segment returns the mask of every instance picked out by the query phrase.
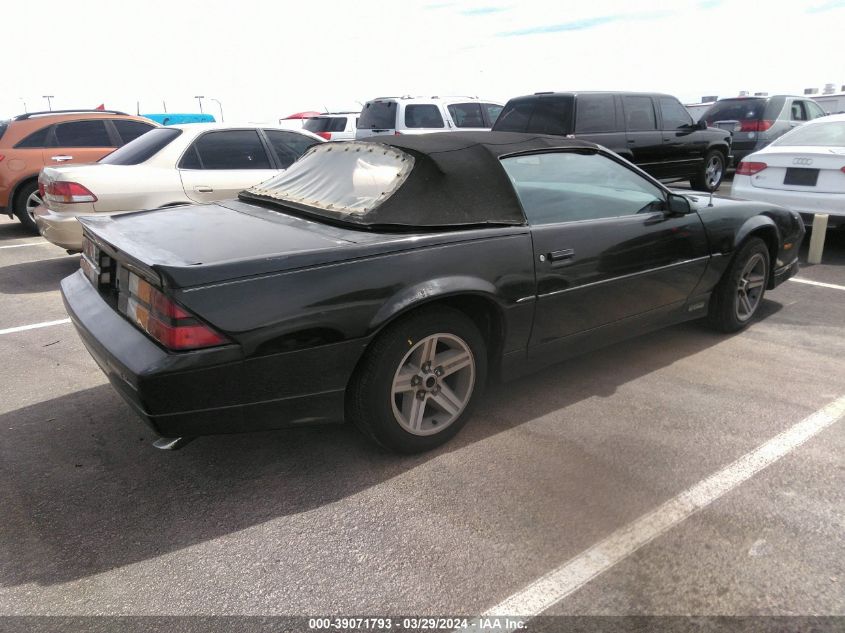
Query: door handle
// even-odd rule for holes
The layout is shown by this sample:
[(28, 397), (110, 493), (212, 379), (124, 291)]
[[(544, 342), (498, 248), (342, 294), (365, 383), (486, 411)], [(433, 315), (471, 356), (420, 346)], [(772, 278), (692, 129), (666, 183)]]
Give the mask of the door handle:
[(208, 186), (196, 186), (195, 188), (194, 186), (194, 191), (198, 193), (211, 193), (214, 191), (212, 187)]
[(627, 143), (632, 145), (636, 143), (636, 140), (632, 139), (628, 139), (627, 142)]
[(63, 162), (73, 160), (73, 156), (65, 155), (57, 155), (51, 157), (51, 160), (58, 162)]
[(553, 251), (548, 254), (548, 259), (552, 262), (568, 260), (572, 259), (574, 257), (575, 253), (574, 249), (565, 249), (561, 250)]

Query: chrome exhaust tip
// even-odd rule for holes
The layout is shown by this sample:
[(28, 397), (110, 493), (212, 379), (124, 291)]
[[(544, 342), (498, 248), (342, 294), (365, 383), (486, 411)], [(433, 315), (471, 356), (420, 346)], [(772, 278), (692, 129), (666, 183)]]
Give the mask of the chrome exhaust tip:
[(154, 447), (161, 450), (173, 451), (181, 449), (196, 438), (190, 437), (180, 437), (174, 438), (160, 437), (152, 443)]

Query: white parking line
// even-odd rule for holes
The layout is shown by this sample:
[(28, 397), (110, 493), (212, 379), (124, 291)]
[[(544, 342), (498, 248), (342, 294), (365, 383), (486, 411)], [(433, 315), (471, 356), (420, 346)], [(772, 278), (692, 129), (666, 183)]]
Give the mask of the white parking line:
[(32, 246), (47, 245), (52, 243), (43, 240), (42, 241), (19, 244), (8, 245), (0, 246), (0, 249), (7, 249), (23, 247)]
[(845, 291), (845, 286), (827, 283), (814, 281), (802, 278), (794, 277), (790, 278), (791, 281), (822, 287), (836, 289), (840, 290)]
[[(501, 602), (487, 611), (481, 618), (510, 616), (530, 618), (538, 615), (653, 540), (721, 497), (845, 416), (845, 396), (842, 396), (711, 476), (694, 485), (654, 510), (618, 530), (605, 539)], [(475, 628), (480, 628), (479, 622), (475, 622)]]
[(27, 325), (14, 327), (0, 330), (0, 335), (8, 334), (12, 333), (41, 328), (70, 323), (69, 317), (64, 319), (58, 320)]

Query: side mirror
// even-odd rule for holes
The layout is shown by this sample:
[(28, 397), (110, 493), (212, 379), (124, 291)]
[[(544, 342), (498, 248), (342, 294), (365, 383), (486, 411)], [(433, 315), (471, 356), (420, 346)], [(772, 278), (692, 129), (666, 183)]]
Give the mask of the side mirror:
[(668, 198), (668, 209), (670, 214), (677, 215), (685, 215), (691, 213), (692, 211), (689, 200), (682, 195), (669, 193)]
[(706, 130), (708, 127), (707, 122), (703, 119), (699, 119), (695, 124), (696, 129), (702, 130)]

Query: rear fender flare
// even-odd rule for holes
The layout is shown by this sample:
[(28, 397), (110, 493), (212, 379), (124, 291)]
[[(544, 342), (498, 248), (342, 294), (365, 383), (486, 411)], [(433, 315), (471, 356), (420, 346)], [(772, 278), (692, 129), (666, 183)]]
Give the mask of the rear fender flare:
[(443, 298), (460, 294), (482, 295), (495, 300), (497, 293), (496, 287), (488, 281), (479, 278), (468, 276), (449, 276), (424, 281), (403, 289), (388, 299), (379, 309), (373, 317), (368, 326), (369, 333), (373, 334), (401, 315), (413, 309)]

